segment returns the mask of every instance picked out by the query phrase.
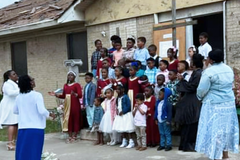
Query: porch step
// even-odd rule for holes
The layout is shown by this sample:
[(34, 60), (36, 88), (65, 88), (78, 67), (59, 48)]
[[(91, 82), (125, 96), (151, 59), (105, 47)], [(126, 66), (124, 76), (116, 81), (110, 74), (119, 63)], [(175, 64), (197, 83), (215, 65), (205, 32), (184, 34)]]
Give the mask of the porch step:
[(80, 133), (80, 139), (85, 140), (96, 141), (97, 139), (97, 132), (95, 132), (91, 133), (90, 130), (86, 129), (82, 129)]
[[(82, 140), (86, 140), (95, 141), (97, 140), (97, 133), (95, 132), (96, 133), (91, 133), (90, 131), (86, 129), (82, 129), (80, 133), (80, 137)], [(179, 146), (180, 142), (180, 136), (175, 136), (174, 134), (172, 137), (172, 145), (176, 147)], [(136, 140), (137, 139), (133, 140), (136, 141)]]

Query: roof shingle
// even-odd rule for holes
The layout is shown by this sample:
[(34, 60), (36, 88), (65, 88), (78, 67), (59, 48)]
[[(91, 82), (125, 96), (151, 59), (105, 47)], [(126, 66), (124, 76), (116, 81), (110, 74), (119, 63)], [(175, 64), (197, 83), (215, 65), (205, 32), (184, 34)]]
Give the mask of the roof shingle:
[(77, 0), (21, 0), (20, 2), (10, 5), (1, 9), (0, 10), (0, 30), (9, 28), (14, 27), (16, 27), (28, 24), (39, 22), (45, 20), (54, 19), (58, 19), (73, 3)]

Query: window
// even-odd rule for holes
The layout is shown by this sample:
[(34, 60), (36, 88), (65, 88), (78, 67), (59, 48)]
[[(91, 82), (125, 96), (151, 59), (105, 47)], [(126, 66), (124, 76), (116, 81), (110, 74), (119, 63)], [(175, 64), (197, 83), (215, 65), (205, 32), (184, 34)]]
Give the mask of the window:
[(79, 67), (79, 72), (82, 73), (87, 72), (88, 70), (88, 59), (87, 42), (87, 32), (80, 32), (78, 33), (72, 33), (67, 35), (67, 39), (68, 53), (68, 59), (81, 59), (83, 63), (83, 65)]
[(11, 47), (12, 61), (12, 68), (19, 76), (24, 75), (28, 73), (27, 66), (27, 57), (26, 42), (24, 41), (22, 42), (11, 43)]

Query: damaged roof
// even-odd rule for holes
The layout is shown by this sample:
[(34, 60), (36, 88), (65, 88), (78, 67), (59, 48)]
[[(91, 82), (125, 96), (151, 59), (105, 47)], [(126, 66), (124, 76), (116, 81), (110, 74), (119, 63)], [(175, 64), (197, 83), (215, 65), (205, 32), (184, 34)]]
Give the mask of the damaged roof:
[(54, 20), (59, 18), (70, 6), (74, 4), (76, 0), (22, 0), (20, 1), (15, 3), (4, 8), (0, 9), (0, 30), (7, 29), (12, 27), (16, 27), (24, 25), (42, 21), (45, 20), (49, 20), (53, 19)]

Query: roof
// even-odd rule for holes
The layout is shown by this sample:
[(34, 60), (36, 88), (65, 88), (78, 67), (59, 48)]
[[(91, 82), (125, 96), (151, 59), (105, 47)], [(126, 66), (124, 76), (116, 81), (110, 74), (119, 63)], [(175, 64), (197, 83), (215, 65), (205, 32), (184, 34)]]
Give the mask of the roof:
[(57, 19), (62, 15), (64, 14), (66, 10), (74, 4), (76, 0), (22, 0), (18, 2), (15, 2), (15, 4), (10, 5), (1, 9), (0, 10), (0, 30), (6, 29), (14, 27), (18, 27), (23, 25), (44, 21), (49, 20), (53, 20)]

